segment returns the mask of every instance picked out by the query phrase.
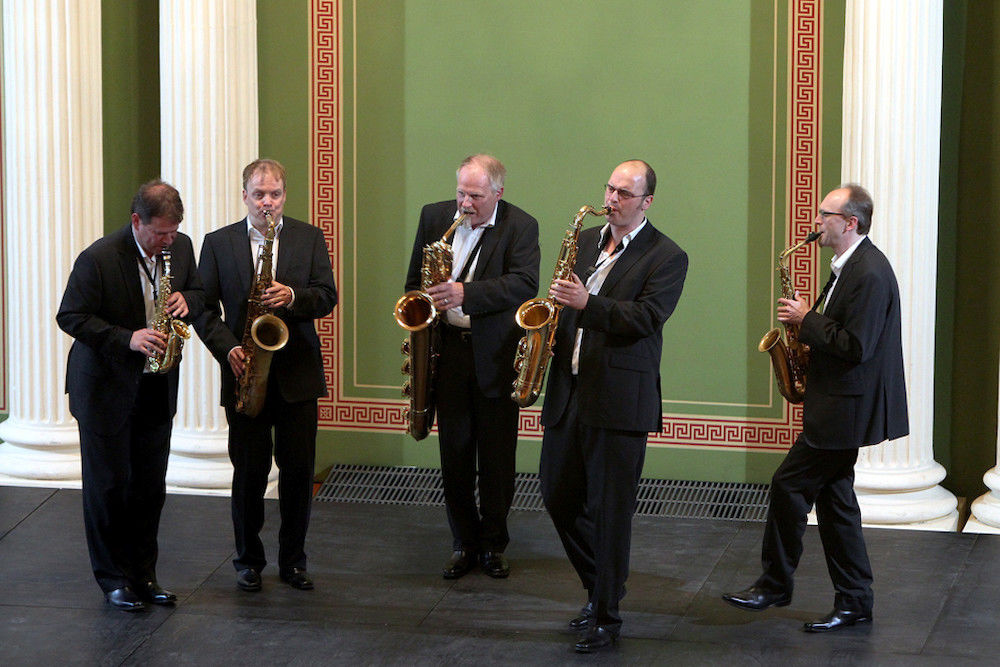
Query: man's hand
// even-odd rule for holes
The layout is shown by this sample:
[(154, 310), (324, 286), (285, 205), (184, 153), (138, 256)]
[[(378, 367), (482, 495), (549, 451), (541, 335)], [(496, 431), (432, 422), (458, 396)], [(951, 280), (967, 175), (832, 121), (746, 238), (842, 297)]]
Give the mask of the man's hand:
[(183, 318), (189, 313), (189, 309), (185, 299), (181, 292), (173, 292), (166, 301), (166, 312), (173, 317), (178, 318)]
[(778, 302), (777, 319), (784, 324), (801, 325), (805, 315), (809, 312), (809, 309), (804, 301), (800, 299), (799, 291), (795, 291), (793, 299), (778, 298)]
[(241, 346), (236, 346), (231, 349), (228, 354), (228, 360), (234, 374), (237, 378), (241, 377), (244, 371), (245, 354)]
[(269, 309), (274, 309), (292, 303), (293, 293), (291, 288), (276, 281), (272, 281), (271, 285), (263, 292), (262, 299), (262, 304)]
[(450, 309), (462, 306), (464, 302), (464, 283), (451, 281), (431, 286), (426, 292), (432, 297), (435, 308), (440, 311), (446, 311)]
[(147, 357), (151, 357), (157, 354), (163, 354), (166, 350), (167, 335), (149, 328), (144, 328), (133, 332), (130, 340), (129, 347), (132, 350), (140, 353)]
[(566, 280), (558, 279), (554, 280), (550, 287), (550, 296), (554, 298), (559, 304), (570, 307), (576, 310), (581, 310), (586, 306), (590, 295), (585, 286), (576, 274), (572, 272), (570, 280)]

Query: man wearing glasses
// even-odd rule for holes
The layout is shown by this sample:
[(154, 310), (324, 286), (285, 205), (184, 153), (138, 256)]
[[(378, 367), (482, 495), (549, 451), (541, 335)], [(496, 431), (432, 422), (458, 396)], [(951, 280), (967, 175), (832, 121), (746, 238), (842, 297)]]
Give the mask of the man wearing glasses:
[[(505, 579), (511, 570), (503, 553), (509, 541), (507, 515), (514, 496), (515, 460), (518, 426), (518, 407), (511, 398), (516, 348), (522, 333), (514, 318), (517, 307), (537, 294), (539, 264), (538, 223), (532, 216), (502, 199), (506, 171), (500, 160), (485, 154), (469, 156), (458, 166), (456, 198), (424, 206), (421, 213), (406, 281), (405, 290), (420, 290), (424, 246), (441, 240), (457, 218), (467, 216), (448, 241), (453, 246), (452, 278), (427, 289), (439, 314), (440, 346), (433, 386), (435, 398), (445, 505), (453, 537), (452, 554), (442, 571), (445, 579), (460, 579), (478, 564), (486, 575)], [(478, 468), (479, 507), (475, 500)]]
[(778, 299), (778, 320), (799, 327), (799, 340), (810, 347), (802, 431), (772, 479), (771, 499), (762, 547), (763, 574), (746, 590), (722, 595), (726, 602), (751, 611), (790, 604), (793, 591), (793, 576), (802, 552), (802, 538), (810, 508), (815, 504), (819, 531), (835, 593), (834, 610), (820, 620), (803, 624), (806, 632), (831, 631), (872, 620), (872, 573), (862, 532), (860, 511), (853, 487), (858, 448), (909, 434), (902, 353), (900, 302), (896, 279), (887, 258), (868, 240), (873, 204), (868, 191), (850, 183), (830, 192), (822, 202), (816, 222), (821, 233), (819, 244), (834, 250), (830, 280), (811, 309), (796, 293), (793, 299)]
[(620, 163), (605, 186), (606, 224), (581, 231), (577, 242), (578, 256), (572, 280), (555, 280), (549, 289), (552, 297), (565, 307), (560, 318), (541, 421), (545, 428), (540, 464), (542, 496), (569, 558), (587, 592), (587, 604), (568, 625), (581, 633), (574, 650), (586, 653), (612, 646), (619, 637), (622, 621), (618, 611), (628, 573), (631, 527), (648, 432), (661, 430), (660, 365), (663, 326), (680, 299), (689, 260), (682, 249), (650, 223), (644, 213), (652, 204), (656, 181), (652, 168), (640, 159)]

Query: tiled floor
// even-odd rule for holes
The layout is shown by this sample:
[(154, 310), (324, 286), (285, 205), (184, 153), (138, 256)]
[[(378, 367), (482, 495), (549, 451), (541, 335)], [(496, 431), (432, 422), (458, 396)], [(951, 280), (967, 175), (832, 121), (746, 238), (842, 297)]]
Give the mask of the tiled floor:
[[(512, 577), (498, 582), (475, 572), (453, 583), (441, 579), (439, 571), (448, 554), (451, 537), (441, 508), (316, 502), (307, 546), (316, 590), (304, 593), (281, 584), (273, 565), (264, 570), (264, 591), (250, 595), (235, 588), (228, 499), (169, 495), (160, 532), (159, 581), (181, 597), (177, 606), (130, 615), (107, 607), (90, 573), (83, 531), (79, 491), (0, 487), (0, 665), (175, 665), (541, 664), (802, 665), (832, 664), (927, 665), (998, 664), (1000, 638), (1000, 537), (867, 529), (866, 533), (876, 578), (875, 623), (829, 635), (806, 635), (800, 625), (829, 611), (833, 598), (815, 528), (810, 526), (793, 605), (754, 614), (722, 604), (720, 593), (748, 585), (757, 576), (762, 523), (636, 518), (628, 593), (623, 603), (623, 639), (616, 652), (582, 657), (571, 652), (574, 636), (564, 626), (585, 600), (545, 512), (514, 512), (510, 519)], [(271, 504), (265, 540), (272, 554), (276, 544), (276, 505)]]

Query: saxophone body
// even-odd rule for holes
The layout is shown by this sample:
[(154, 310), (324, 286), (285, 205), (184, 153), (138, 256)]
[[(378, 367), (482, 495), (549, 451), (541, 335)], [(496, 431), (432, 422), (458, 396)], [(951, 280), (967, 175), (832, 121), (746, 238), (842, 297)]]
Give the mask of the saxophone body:
[(164, 374), (171, 370), (179, 364), (183, 344), (191, 335), (189, 326), (182, 321), (174, 318), (167, 313), (167, 301), (171, 293), (171, 251), (165, 247), (161, 251), (163, 262), (163, 272), (159, 281), (152, 328), (167, 336), (166, 350), (161, 354), (157, 354), (150, 358), (149, 365), (151, 371), (155, 373)]
[[(783, 341), (780, 328), (773, 328), (763, 336), (758, 345), (758, 350), (769, 354), (778, 388), (780, 393), (789, 403), (798, 404), (804, 400), (809, 347), (798, 340), (799, 325), (785, 324), (785, 338)], [(780, 280), (782, 297), (788, 299), (794, 298), (794, 291), (787, 260), (793, 252), (815, 240), (820, 236), (820, 232), (812, 232), (804, 240), (785, 249), (778, 257), (777, 268)]]
[[(513, 384), (512, 399), (520, 408), (528, 407), (534, 404), (539, 396), (549, 362), (553, 355), (553, 349), (561, 306), (552, 297), (531, 299), (523, 303), (515, 312), (515, 320), (525, 333), (519, 342), (514, 362), (514, 366), (517, 376)], [(558, 279), (570, 280), (576, 263), (577, 255), (577, 242), (586, 214), (602, 216), (610, 212), (608, 207), (597, 210), (586, 204), (577, 213), (570, 228), (565, 233), (556, 263), (552, 282)]]
[(247, 316), (242, 343), (244, 355), (244, 371), (238, 380), (235, 410), (252, 418), (257, 416), (262, 409), (266, 398), (268, 377), (273, 354), (287, 344), (289, 334), (287, 325), (262, 303), (263, 293), (272, 283), (273, 244), (276, 231), (274, 222), (269, 211), (265, 211), (265, 219), (268, 223), (263, 248), (258, 259), (258, 270), (248, 298)]
[(435, 372), (436, 358), (434, 327), (438, 319), (438, 312), (427, 292), (430, 287), (450, 280), (452, 271), (453, 251), (447, 239), (466, 218), (468, 214), (462, 213), (440, 239), (424, 246), (421, 267), (421, 289), (408, 291), (397, 300), (394, 309), (394, 317), (399, 325), (410, 333), (402, 344), (401, 351), (405, 356), (401, 371), (406, 378), (402, 388), (402, 395), (410, 400), (404, 414), (408, 433), (416, 440), (422, 440), (429, 434), (434, 422), (435, 410), (432, 384)]

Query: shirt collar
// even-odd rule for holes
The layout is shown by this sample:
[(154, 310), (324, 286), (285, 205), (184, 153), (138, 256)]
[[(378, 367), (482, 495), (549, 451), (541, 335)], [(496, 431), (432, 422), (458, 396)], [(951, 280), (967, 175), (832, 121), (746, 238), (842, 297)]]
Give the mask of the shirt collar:
[[(254, 238), (255, 235), (263, 239), (265, 235), (254, 227), (248, 215), (246, 218), (247, 231), (250, 238)], [(275, 237), (278, 236), (283, 226), (283, 215), (277, 222), (275, 226)]]
[(832, 257), (831, 266), (833, 273), (839, 277), (840, 274), (844, 266), (855, 250), (866, 237), (863, 235), (841, 255)]
[[(620, 244), (623, 251), (640, 230), (642, 230), (648, 221), (648, 219), (644, 217), (642, 223), (637, 227), (623, 237)], [(607, 244), (607, 236), (610, 232), (611, 223), (606, 223), (601, 230), (598, 241), (600, 251), (603, 251)]]
[(154, 261), (156, 256), (155, 254), (151, 257), (147, 255), (143, 248), (141, 246), (136, 236), (135, 228), (130, 224), (130, 230), (132, 234), (133, 238), (139, 254), (139, 258), (147, 262)]
[[(485, 228), (495, 226), (497, 211), (498, 211), (499, 199), (495, 206), (491, 216), (486, 222), (476, 228), (476, 230)], [(467, 219), (462, 223), (461, 227), (473, 231)], [(453, 220), (458, 218), (461, 214), (460, 209), (458, 209), (454, 215)]]

